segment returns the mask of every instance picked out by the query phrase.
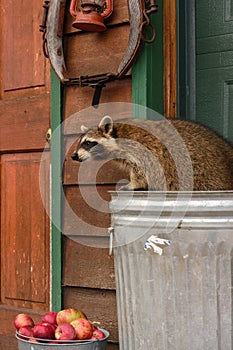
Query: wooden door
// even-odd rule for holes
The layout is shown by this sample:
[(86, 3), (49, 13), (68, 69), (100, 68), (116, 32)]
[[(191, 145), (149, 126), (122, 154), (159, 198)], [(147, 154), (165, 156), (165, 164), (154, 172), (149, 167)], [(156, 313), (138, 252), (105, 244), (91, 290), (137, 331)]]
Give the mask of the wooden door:
[(213, 0), (209, 1), (197, 0), (196, 3), (196, 96), (196, 119), (210, 126), (229, 139), (233, 140), (233, 55), (233, 5), (232, 1), (226, 0), (221, 1)]
[[(30, 312), (37, 321), (41, 312), (49, 308), (49, 222), (40, 196), (39, 173), (41, 162), (41, 156), (45, 146), (45, 137), (49, 124), (49, 66), (45, 62), (42, 49), (41, 34), (39, 30), (39, 25), (42, 19), (42, 1), (23, 0), (16, 2), (12, 0), (1, 0), (1, 31), (0, 50), (1, 54), (0, 75), (0, 156), (1, 223), (1, 267), (0, 274), (1, 280), (0, 319), (0, 349), (17, 350), (17, 346), (14, 336), (13, 319), (18, 312)], [(49, 185), (47, 181), (45, 185), (49, 194)]]

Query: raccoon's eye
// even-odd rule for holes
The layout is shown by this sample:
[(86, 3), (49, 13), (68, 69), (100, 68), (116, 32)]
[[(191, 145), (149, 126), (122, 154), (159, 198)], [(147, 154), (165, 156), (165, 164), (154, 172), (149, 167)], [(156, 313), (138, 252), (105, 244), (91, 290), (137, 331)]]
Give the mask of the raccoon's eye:
[(96, 145), (97, 145), (97, 142), (91, 141), (85, 140), (87, 141), (84, 141), (82, 145), (84, 149), (88, 149), (86, 150), (90, 149)]

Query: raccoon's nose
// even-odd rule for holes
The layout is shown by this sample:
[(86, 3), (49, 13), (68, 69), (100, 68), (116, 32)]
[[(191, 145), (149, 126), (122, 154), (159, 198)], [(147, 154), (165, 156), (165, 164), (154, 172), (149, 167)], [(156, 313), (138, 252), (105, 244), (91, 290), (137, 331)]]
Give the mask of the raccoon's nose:
[(74, 152), (71, 156), (72, 160), (76, 160), (77, 162), (79, 159), (79, 157), (77, 152)]

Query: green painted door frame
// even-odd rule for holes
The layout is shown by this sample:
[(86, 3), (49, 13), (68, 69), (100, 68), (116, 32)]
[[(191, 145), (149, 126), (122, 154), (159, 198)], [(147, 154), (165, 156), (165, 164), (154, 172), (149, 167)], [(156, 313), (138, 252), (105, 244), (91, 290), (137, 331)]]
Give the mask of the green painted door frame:
[[(155, 1), (158, 5), (158, 11), (150, 16), (152, 22), (156, 29), (156, 38), (153, 44), (149, 44), (145, 43), (141, 52), (132, 70), (132, 101), (135, 105), (139, 105), (147, 107), (163, 115), (164, 111), (163, 77), (164, 75), (163, 48), (163, 1), (161, 0)], [(154, 118), (149, 115), (143, 116), (138, 114), (137, 107), (135, 106), (133, 113), (134, 118), (149, 119)]]
[(196, 26), (195, 19), (195, 0), (176, 0), (177, 14), (177, 85), (177, 116), (182, 119), (195, 120), (196, 108), (196, 63), (195, 30)]
[[(52, 131), (51, 144), (51, 277), (50, 281), (51, 285), (50, 287), (51, 291), (51, 309), (58, 312), (62, 307), (62, 277), (61, 273), (62, 265), (62, 258), (61, 231), (59, 225), (61, 228), (61, 202), (62, 180), (62, 167), (61, 160), (62, 158), (61, 135), (59, 131), (62, 120), (62, 88), (58, 78), (51, 68), (51, 127)], [(56, 137), (53, 139), (53, 134), (56, 130)]]
[(217, 132), (232, 142), (233, 140), (233, 105), (232, 101), (233, 93), (233, 46), (232, 42), (233, 32), (233, 19), (232, 15), (233, 7), (232, 2), (217, 2), (214, 0), (177, 0), (177, 46), (178, 50), (177, 61), (178, 62), (177, 73), (178, 116), (183, 119), (190, 119), (204, 124)]

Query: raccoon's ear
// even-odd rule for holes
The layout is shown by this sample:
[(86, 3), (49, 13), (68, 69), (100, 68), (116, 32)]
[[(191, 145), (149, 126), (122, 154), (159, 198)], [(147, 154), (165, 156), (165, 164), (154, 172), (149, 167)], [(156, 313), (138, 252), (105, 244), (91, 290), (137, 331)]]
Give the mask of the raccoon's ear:
[(98, 126), (98, 130), (99, 130), (106, 134), (111, 134), (111, 133), (113, 129), (113, 121), (111, 117), (107, 115), (108, 116), (103, 117)]
[(88, 127), (86, 127), (83, 125), (82, 124), (80, 128), (83, 133), (87, 132), (88, 131)]

